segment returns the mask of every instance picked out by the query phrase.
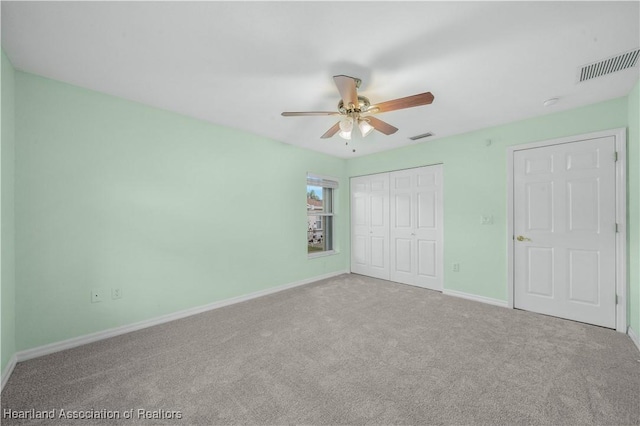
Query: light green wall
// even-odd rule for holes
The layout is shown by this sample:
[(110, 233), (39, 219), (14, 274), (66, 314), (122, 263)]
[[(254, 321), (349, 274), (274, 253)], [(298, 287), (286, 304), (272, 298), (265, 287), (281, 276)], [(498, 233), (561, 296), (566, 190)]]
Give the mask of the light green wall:
[(1, 184), (0, 214), (1, 230), (1, 250), (0, 255), (1, 283), (0, 295), (1, 319), (1, 361), (0, 372), (4, 370), (16, 350), (15, 327), (15, 273), (14, 260), (15, 256), (14, 237), (15, 230), (14, 219), (14, 181), (15, 137), (14, 114), (15, 90), (14, 69), (6, 55), (2, 51), (1, 58), (1, 144), (0, 152), (1, 162), (0, 180)]
[[(354, 176), (439, 163), (444, 163), (444, 288), (501, 300), (507, 300), (507, 240), (506, 201), (507, 169), (506, 146), (549, 139), (614, 128), (627, 127), (627, 98), (620, 98), (590, 106), (552, 114), (460, 135), (439, 139), (404, 148), (348, 160), (348, 176)], [(494, 225), (480, 225), (482, 215), (493, 215)], [(460, 263), (460, 272), (451, 272), (451, 265), (455, 262)]]
[[(436, 163), (445, 164), (445, 288), (506, 301), (506, 146), (627, 126), (637, 109), (638, 85), (628, 97), (346, 161), (301, 149), (252, 135), (20, 72), (16, 72), (16, 243), (18, 284), (16, 291), (17, 351), (130, 323), (326, 273), (349, 269), (348, 177)], [(337, 207), (338, 255), (309, 260), (306, 255), (305, 180), (306, 171), (339, 177), (341, 185)], [(631, 303), (639, 301), (638, 278), (638, 137), (637, 114), (634, 128), (630, 129), (630, 233), (635, 228), (630, 247), (632, 287)], [(91, 288), (108, 289), (122, 287), (124, 299), (90, 304)], [(494, 215), (494, 225), (479, 225), (481, 215)], [(638, 303), (630, 309), (632, 325), (638, 326)], [(453, 262), (461, 263), (461, 271), (453, 274), (450, 267)]]
[(640, 239), (640, 80), (628, 96), (628, 175), (629, 179), (628, 196), (629, 213), (628, 220), (629, 254), (629, 273), (630, 289), (629, 306), (630, 326), (635, 331), (636, 336), (640, 335)]
[[(17, 101), (16, 106), (16, 200), (17, 348), (22, 350), (130, 323), (240, 295), (348, 268), (348, 191), (346, 161), (253, 135), (145, 106), (21, 72), (16, 72)], [(338, 177), (341, 184), (336, 217), (338, 255), (308, 260), (306, 249), (306, 172)], [(123, 299), (90, 304), (90, 289), (122, 287)]]

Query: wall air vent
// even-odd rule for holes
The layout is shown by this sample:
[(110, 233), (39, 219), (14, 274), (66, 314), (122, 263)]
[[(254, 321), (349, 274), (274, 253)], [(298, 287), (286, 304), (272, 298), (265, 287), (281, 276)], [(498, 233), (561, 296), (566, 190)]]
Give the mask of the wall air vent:
[(593, 63), (583, 66), (579, 71), (579, 82), (581, 82), (636, 66), (638, 64), (638, 60), (640, 53), (640, 49), (636, 49)]
[(432, 132), (428, 132), (426, 133), (410, 137), (409, 139), (414, 140), (414, 141), (417, 140), (428, 137), (433, 136), (433, 134)]

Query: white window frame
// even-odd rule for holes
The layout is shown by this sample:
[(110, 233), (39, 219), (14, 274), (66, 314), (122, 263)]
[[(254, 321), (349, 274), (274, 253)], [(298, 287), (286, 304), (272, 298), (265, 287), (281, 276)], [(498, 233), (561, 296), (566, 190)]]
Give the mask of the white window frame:
[[(318, 220), (322, 221), (322, 217), (331, 217), (331, 227), (323, 227), (317, 231), (328, 232), (326, 228), (330, 228), (331, 235), (324, 234), (325, 241), (329, 241), (331, 245), (331, 249), (318, 252), (307, 253), (309, 259), (331, 255), (338, 253), (335, 247), (335, 229), (336, 191), (339, 187), (339, 183), (337, 178), (329, 176), (325, 176), (309, 172), (307, 174), (307, 185), (315, 186), (323, 188), (323, 207), (329, 206), (331, 211), (324, 211), (307, 210), (307, 216), (317, 216), (316, 223)], [(327, 204), (324, 199), (325, 193), (324, 189), (331, 189), (331, 201)]]

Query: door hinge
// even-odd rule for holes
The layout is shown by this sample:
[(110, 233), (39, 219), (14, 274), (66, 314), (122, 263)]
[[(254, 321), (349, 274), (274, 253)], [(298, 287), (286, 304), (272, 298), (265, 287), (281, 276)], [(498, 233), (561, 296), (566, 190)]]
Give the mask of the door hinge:
[(615, 225), (615, 233), (619, 233), (619, 226), (617, 222)]
[(615, 303), (616, 305), (619, 304), (619, 298), (617, 294), (615, 296)]
[(614, 162), (617, 162), (618, 160), (618, 152), (616, 152), (618, 151), (614, 152)]

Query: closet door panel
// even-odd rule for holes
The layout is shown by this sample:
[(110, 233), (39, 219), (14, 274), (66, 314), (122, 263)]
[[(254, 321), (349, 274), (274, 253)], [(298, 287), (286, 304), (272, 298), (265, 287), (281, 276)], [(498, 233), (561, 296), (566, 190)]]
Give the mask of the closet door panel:
[(442, 290), (443, 234), (442, 197), (442, 165), (437, 165), (374, 175), (352, 178), (351, 183), (352, 272), (437, 290)]
[(388, 173), (376, 175), (351, 178), (351, 239), (352, 243), (351, 264), (351, 271), (357, 273), (384, 279), (389, 279), (389, 181)]
[(368, 232), (369, 226), (368, 222), (369, 210), (368, 204), (369, 182), (359, 178), (351, 179), (351, 272), (364, 273), (368, 268), (368, 262), (370, 248), (368, 242), (369, 237)]
[(417, 219), (415, 233), (417, 248), (417, 268), (416, 285), (435, 290), (442, 290), (443, 286), (442, 266), (443, 260), (443, 243), (442, 192), (442, 165), (436, 165), (416, 169), (416, 185), (415, 189), (416, 199), (416, 215)]
[(391, 280), (407, 284), (415, 284), (415, 278), (417, 270), (416, 262), (417, 258), (414, 229), (416, 220), (415, 199), (415, 172), (411, 170), (404, 170), (389, 173), (391, 185), (390, 194), (391, 201), (390, 226), (391, 251), (390, 274)]
[(420, 260), (418, 263), (418, 275), (421, 277), (435, 277), (437, 269), (436, 264), (437, 264), (436, 249), (437, 245), (435, 241), (419, 239), (417, 242), (418, 258)]

